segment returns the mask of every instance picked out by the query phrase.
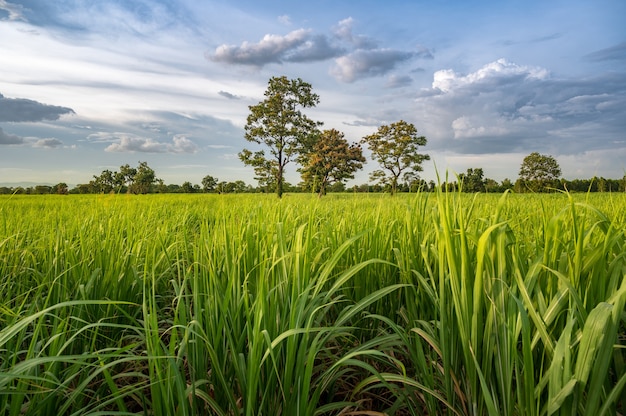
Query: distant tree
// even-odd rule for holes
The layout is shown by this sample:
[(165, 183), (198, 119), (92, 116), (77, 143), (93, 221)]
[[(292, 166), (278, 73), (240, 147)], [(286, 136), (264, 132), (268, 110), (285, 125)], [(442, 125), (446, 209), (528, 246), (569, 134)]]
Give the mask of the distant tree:
[(423, 169), (421, 165), (423, 161), (430, 159), (429, 155), (418, 153), (419, 147), (426, 145), (427, 139), (423, 136), (418, 136), (414, 125), (401, 120), (401, 121), (380, 127), (377, 132), (362, 139), (361, 143), (365, 143), (371, 151), (373, 159), (381, 165), (382, 169), (371, 172), (370, 179), (390, 186), (393, 195), (396, 191), (401, 174), (416, 177)]
[(502, 192), (504, 191), (500, 189), (498, 182), (495, 180), (490, 178), (486, 178), (484, 181), (484, 185), (485, 191), (489, 193), (498, 192)]
[(243, 193), (247, 191), (247, 186), (245, 182), (241, 180), (237, 180), (237, 181), (232, 182), (231, 188), (233, 193)]
[(52, 192), (53, 188), (51, 186), (45, 185), (36, 185), (31, 193), (40, 195), (53, 193)]
[(506, 190), (515, 188), (514, 187), (514, 183), (508, 178), (506, 178), (501, 182), (500, 187), (501, 191), (503, 192)]
[(284, 169), (289, 162), (295, 159), (305, 144), (307, 137), (313, 133), (321, 123), (314, 122), (301, 112), (300, 108), (315, 107), (319, 102), (319, 95), (312, 93), (312, 86), (300, 79), (290, 80), (284, 76), (270, 78), (265, 95), (265, 99), (258, 104), (249, 107), (250, 111), (245, 128), (245, 140), (266, 146), (270, 154), (266, 155), (264, 151), (251, 152), (246, 149), (238, 155), (242, 162), (255, 168), (255, 173), (267, 180), (268, 176), (275, 176), (276, 195), (281, 198), (284, 191)]
[(201, 182), (203, 191), (208, 193), (211, 192), (215, 192), (216, 186), (218, 182), (218, 179), (213, 177), (209, 175), (208, 175), (203, 178)]
[(459, 179), (462, 183), (462, 190), (465, 192), (475, 193), (476, 192), (483, 192), (485, 189), (485, 183), (483, 169), (481, 168), (469, 168), (465, 174), (459, 174)]
[(148, 166), (147, 162), (139, 162), (138, 168), (134, 169), (134, 174), (129, 188), (132, 193), (137, 194), (146, 194), (150, 192), (152, 186), (157, 180), (154, 170)]
[(93, 182), (94, 184), (95, 192), (100, 193), (110, 193), (114, 188), (116, 184), (115, 175), (112, 171), (108, 170), (103, 170), (99, 176), (95, 175), (93, 176), (94, 180)]
[(168, 187), (167, 187), (162, 179), (157, 179), (156, 181), (155, 192), (158, 193), (167, 193), (168, 191)]
[(67, 184), (63, 182), (57, 184), (52, 188), (52, 192), (56, 194), (63, 195), (67, 195), (69, 190)]
[(561, 174), (561, 170), (557, 162), (552, 156), (546, 155), (541, 155), (535, 151), (524, 158), (519, 171), (519, 178), (522, 182), (523, 187), (534, 192), (543, 192), (558, 186), (558, 179)]
[(181, 189), (183, 193), (194, 193), (195, 191), (194, 187), (192, 183), (188, 181), (187, 181), (182, 184)]
[(318, 136), (309, 152), (303, 155), (300, 162), (303, 166), (300, 170), (302, 177), (307, 189), (318, 193), (320, 197), (326, 194), (328, 188), (335, 183), (342, 183), (347, 179), (353, 179), (356, 171), (362, 168), (365, 159), (363, 156), (361, 148), (358, 144), (349, 144), (345, 138), (343, 133), (334, 129), (329, 130), (325, 130)]
[(114, 178), (115, 184), (118, 189), (117, 192), (121, 192), (125, 187), (127, 191), (131, 193), (130, 186), (137, 171), (135, 168), (130, 167), (129, 163), (121, 166), (119, 171), (114, 174)]

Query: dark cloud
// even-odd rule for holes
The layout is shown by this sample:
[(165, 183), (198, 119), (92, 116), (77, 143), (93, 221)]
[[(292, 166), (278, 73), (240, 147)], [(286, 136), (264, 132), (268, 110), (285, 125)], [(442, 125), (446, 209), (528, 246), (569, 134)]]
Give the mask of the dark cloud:
[(219, 91), (218, 93), (219, 95), (229, 99), (233, 99), (236, 100), (242, 98), (238, 96), (225, 91)]
[(386, 49), (376, 49), (374, 50), (359, 50), (344, 56), (339, 57), (335, 61), (335, 65), (330, 72), (337, 80), (350, 83), (362, 78), (382, 75), (394, 69), (398, 64), (406, 61), (414, 57), (415, 53)]
[(428, 146), (455, 152), (478, 154), (519, 152), (531, 149), (557, 154), (575, 154), (593, 149), (626, 148), (622, 134), (626, 129), (626, 74), (608, 73), (592, 79), (569, 80), (555, 79), (546, 71), (540, 68), (516, 65), (505, 60), (500, 60), (486, 65), (475, 72), (464, 75), (450, 70), (436, 71), (431, 89), (421, 91), (416, 100), (416, 117), (422, 119), (418, 124), (425, 126), (433, 138)]
[(22, 144), (24, 143), (24, 139), (22, 137), (4, 132), (2, 128), (0, 128), (0, 145), (7, 145)]
[(47, 138), (43, 139), (40, 139), (35, 142), (33, 146), (33, 147), (44, 148), (55, 148), (59, 147), (63, 145), (63, 143), (61, 140), (54, 138)]
[(598, 61), (621, 60), (626, 60), (626, 41), (619, 44), (605, 49), (604, 49), (591, 53), (585, 56), (585, 59), (592, 61)]
[(43, 104), (33, 100), (18, 98), (13, 99), (6, 98), (0, 93), (0, 122), (37, 122), (47, 120), (56, 120), (65, 114), (76, 114), (71, 108)]
[[(352, 28), (354, 22), (352, 18), (348, 18), (341, 21), (333, 28), (331, 36), (313, 34), (311, 30), (303, 29), (295, 30), (283, 36), (279, 35), (265, 35), (258, 43), (243, 42), (240, 46), (230, 45), (220, 45), (212, 55), (207, 54), (207, 58), (215, 62), (261, 67), (271, 63), (281, 64), (287, 62), (318, 62), (336, 58), (331, 73), (338, 80), (344, 82), (352, 82), (361, 78), (383, 75), (395, 68), (397, 64), (416, 57), (429, 59), (433, 57), (431, 51), (422, 46), (418, 46), (416, 50), (409, 52), (382, 48), (378, 48), (376, 41), (366, 36), (354, 34)], [(406, 83), (410, 79), (403, 77), (399, 81)]]

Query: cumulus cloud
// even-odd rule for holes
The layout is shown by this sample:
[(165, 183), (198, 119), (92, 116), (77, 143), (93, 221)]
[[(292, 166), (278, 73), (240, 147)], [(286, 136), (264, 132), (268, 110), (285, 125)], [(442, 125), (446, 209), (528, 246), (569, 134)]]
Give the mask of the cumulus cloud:
[(487, 87), (490, 83), (493, 87), (502, 84), (527, 79), (544, 79), (550, 74), (547, 70), (537, 67), (522, 66), (509, 62), (505, 59), (500, 59), (496, 61), (488, 64), (473, 73), (463, 76), (450, 69), (435, 72), (432, 87), (441, 91), (447, 92), (461, 88), (467, 85), (472, 86), (481, 85)]
[(24, 139), (22, 137), (12, 134), (4, 132), (2, 128), (0, 128), (0, 145), (5, 145), (22, 144), (24, 143)]
[(341, 51), (331, 45), (324, 35), (313, 36), (311, 30), (305, 29), (297, 29), (284, 36), (279, 35), (267, 34), (257, 43), (242, 42), (241, 46), (231, 45), (222, 45), (216, 48), (215, 53), (207, 57), (216, 62), (231, 64), (248, 65), (261, 67), (269, 63), (300, 62), (323, 60), (336, 56)]
[(176, 135), (173, 139), (173, 143), (170, 145), (168, 145), (169, 152), (174, 153), (196, 153), (198, 150), (198, 148), (195, 143), (194, 143), (183, 135)]
[(0, 122), (37, 122), (46, 120), (50, 121), (59, 119), (63, 114), (74, 114), (74, 111), (70, 108), (58, 106), (43, 104), (33, 100), (18, 98), (7, 98), (0, 94)]
[[(626, 77), (622, 74), (607, 73), (594, 79), (567, 80), (554, 78), (548, 71), (542, 68), (519, 65), (501, 59), (487, 64), (473, 72), (461, 74), (451, 70), (437, 71), (433, 77), (432, 87), (419, 92), (416, 99), (416, 115), (429, 132), (429, 146), (460, 153), (470, 153), (474, 154), (520, 152), (530, 149), (558, 154), (572, 154), (589, 149), (602, 149), (626, 147), (623, 141), (623, 133), (626, 129), (626, 120), (623, 116), (623, 110), (626, 106)], [(603, 135), (593, 134), (602, 130)]]
[(340, 81), (349, 83), (361, 78), (382, 75), (395, 68), (399, 63), (404, 62), (412, 58), (414, 54), (410, 52), (406, 52), (389, 49), (376, 49), (372, 50), (359, 50), (344, 56), (338, 57), (335, 61), (335, 65), (330, 71), (331, 75)]
[[(266, 34), (260, 41), (253, 43), (245, 41), (239, 46), (225, 44), (216, 48), (213, 54), (206, 53), (207, 59), (219, 63), (254, 66), (260, 68), (268, 64), (319, 62), (335, 58), (334, 64), (329, 73), (338, 81), (350, 83), (362, 78), (384, 75), (401, 63), (414, 58), (433, 58), (430, 49), (418, 44), (411, 52), (378, 47), (378, 42), (368, 36), (355, 34), (353, 30), (354, 20), (350, 17), (340, 21), (334, 26), (329, 34), (316, 34), (308, 29), (296, 29), (285, 35)], [(389, 87), (393, 88), (409, 84), (411, 80), (406, 76), (397, 76), (389, 79)], [(220, 92), (221, 95), (231, 98), (227, 95)]]
[(194, 143), (183, 135), (177, 135), (172, 138), (172, 142), (160, 142), (150, 138), (138, 136), (133, 134), (117, 132), (113, 133), (99, 132), (88, 136), (88, 139), (93, 142), (107, 142), (111, 143), (105, 149), (106, 152), (129, 152), (152, 153), (196, 153), (199, 149)]

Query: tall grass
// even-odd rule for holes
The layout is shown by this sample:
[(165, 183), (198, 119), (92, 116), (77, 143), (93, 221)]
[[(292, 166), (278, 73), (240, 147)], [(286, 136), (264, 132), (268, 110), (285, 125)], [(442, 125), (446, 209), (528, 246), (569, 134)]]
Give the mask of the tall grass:
[(622, 195), (476, 195), (439, 193), (407, 195), (333, 195), (321, 200), (309, 195), (291, 195), (279, 200), (266, 195), (21, 196), (0, 199), (0, 365), (0, 413), (10, 415), (34, 414), (275, 415), (380, 414), (519, 415), (624, 414), (626, 407), (626, 335), (626, 197)]

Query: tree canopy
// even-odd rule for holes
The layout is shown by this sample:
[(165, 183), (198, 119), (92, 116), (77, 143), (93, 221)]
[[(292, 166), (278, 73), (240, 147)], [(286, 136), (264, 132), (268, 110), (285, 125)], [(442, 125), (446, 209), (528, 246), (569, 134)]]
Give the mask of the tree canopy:
[(306, 188), (319, 193), (320, 196), (325, 195), (327, 188), (334, 184), (345, 180), (354, 178), (354, 174), (357, 170), (362, 168), (364, 162), (365, 162), (360, 145), (356, 144), (349, 144), (345, 138), (343, 133), (335, 129), (324, 130), (314, 142), (311, 149), (302, 158), (302, 163), (303, 167), (300, 169), (304, 183)]
[(269, 81), (264, 100), (255, 105), (249, 107), (250, 111), (245, 128), (245, 136), (246, 140), (265, 146), (270, 153), (260, 150), (255, 152), (245, 149), (238, 155), (244, 164), (254, 167), (257, 177), (269, 182), (269, 178), (274, 177), (275, 193), (281, 198), (283, 191), (285, 166), (296, 158), (306, 144), (307, 140), (314, 134), (321, 123), (311, 120), (300, 109), (314, 107), (319, 103), (319, 95), (312, 93), (312, 86), (301, 79), (290, 80), (284, 76), (279, 77), (272, 77)]
[(557, 187), (559, 178), (561, 174), (561, 170), (556, 159), (549, 155), (542, 155), (537, 152), (533, 152), (524, 158), (519, 170), (519, 179), (523, 186), (534, 192), (544, 192), (551, 188)]
[(423, 169), (421, 165), (423, 161), (430, 159), (429, 155), (419, 153), (419, 147), (426, 145), (427, 139), (423, 136), (418, 136), (417, 130), (413, 124), (401, 120), (395, 123), (381, 126), (376, 133), (364, 137), (361, 142), (367, 145), (372, 153), (372, 158), (379, 163), (382, 169), (376, 170), (370, 175), (370, 179), (390, 186), (392, 195), (396, 192), (400, 178), (403, 174), (407, 178), (415, 179)]

